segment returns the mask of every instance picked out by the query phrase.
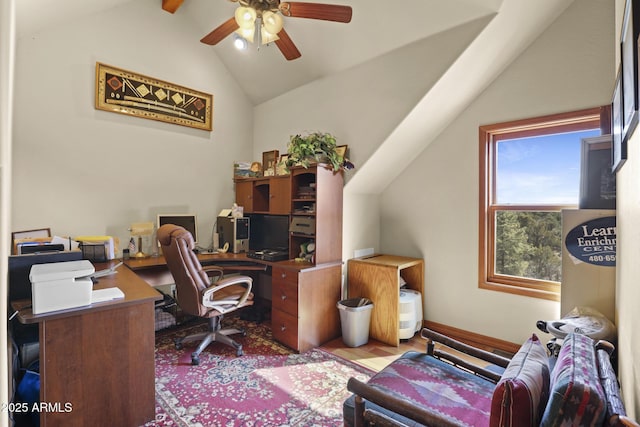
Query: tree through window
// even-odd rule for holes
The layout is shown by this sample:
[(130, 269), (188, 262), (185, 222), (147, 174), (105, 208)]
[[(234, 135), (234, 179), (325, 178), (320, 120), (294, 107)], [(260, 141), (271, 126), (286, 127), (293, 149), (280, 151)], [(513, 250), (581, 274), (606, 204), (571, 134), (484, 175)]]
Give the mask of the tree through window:
[(582, 139), (599, 135), (603, 127), (608, 134), (608, 107), (603, 107), (575, 112), (480, 127), (480, 250), (479, 287), (555, 300), (559, 300), (562, 248), (561, 209), (578, 207), (580, 181), (580, 160)]

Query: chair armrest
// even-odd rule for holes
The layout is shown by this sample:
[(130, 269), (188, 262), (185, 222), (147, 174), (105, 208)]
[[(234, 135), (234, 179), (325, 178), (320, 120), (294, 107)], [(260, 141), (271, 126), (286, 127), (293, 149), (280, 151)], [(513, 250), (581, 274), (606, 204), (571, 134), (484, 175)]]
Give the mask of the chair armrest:
[(224, 271), (221, 267), (214, 265), (210, 265), (208, 266), (203, 266), (202, 269), (207, 275), (209, 277), (213, 279), (213, 283), (223, 278), (224, 276)]
[[(459, 425), (439, 414), (435, 412), (431, 412), (428, 407), (418, 406), (406, 400), (388, 393), (383, 392), (360, 381), (353, 377), (348, 380), (347, 389), (356, 395), (355, 402), (355, 411), (354, 418), (356, 427), (360, 426), (365, 411), (363, 398), (377, 405), (409, 419), (426, 426), (435, 427), (459, 427)], [(395, 422), (393, 425), (402, 426), (402, 423)]]
[(442, 360), (445, 360), (453, 364), (458, 367), (461, 367), (470, 371), (475, 374), (483, 377), (492, 382), (497, 384), (500, 380), (502, 376), (500, 373), (494, 372), (465, 360), (445, 351), (435, 349), (433, 352), (433, 356)]
[[(202, 297), (202, 303), (205, 307), (212, 308), (218, 311), (222, 314), (232, 311), (239, 307), (244, 305), (251, 293), (252, 285), (252, 279), (247, 276), (232, 276), (218, 281), (212, 286), (204, 290)], [(245, 289), (242, 295), (239, 299), (214, 299), (216, 293), (230, 286), (234, 286), (237, 285), (243, 285)]]
[(461, 360), (454, 356), (447, 357), (448, 354), (438, 351), (436, 354), (435, 343), (439, 343), (445, 346), (486, 362), (505, 368), (509, 365), (510, 359), (469, 345), (453, 339), (424, 327), (421, 331), (421, 336), (427, 340), (427, 353), (442, 358), (448, 359), (452, 362), (458, 364), (455, 360)]

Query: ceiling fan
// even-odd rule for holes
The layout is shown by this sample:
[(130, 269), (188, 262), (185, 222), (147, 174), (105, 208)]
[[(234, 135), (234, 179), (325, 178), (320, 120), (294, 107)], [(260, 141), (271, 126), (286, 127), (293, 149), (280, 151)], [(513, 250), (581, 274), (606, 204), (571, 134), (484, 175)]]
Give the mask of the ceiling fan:
[(282, 16), (289, 17), (314, 19), (345, 23), (351, 22), (352, 8), (348, 6), (305, 2), (288, 2), (277, 0), (228, 0), (239, 4), (234, 16), (223, 23), (201, 39), (202, 43), (215, 45), (234, 32), (240, 37), (248, 42), (253, 42), (259, 45), (274, 42), (286, 59), (291, 60), (299, 58), (301, 54), (283, 27)]

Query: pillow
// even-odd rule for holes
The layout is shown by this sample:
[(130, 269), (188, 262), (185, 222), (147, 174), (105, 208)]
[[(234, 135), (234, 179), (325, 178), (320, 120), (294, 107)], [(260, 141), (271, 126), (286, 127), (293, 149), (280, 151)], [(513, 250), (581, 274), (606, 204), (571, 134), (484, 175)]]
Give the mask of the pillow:
[(586, 335), (571, 333), (564, 338), (551, 378), (551, 387), (549, 400), (542, 419), (541, 426), (575, 426), (600, 425), (604, 422), (606, 401), (602, 387), (600, 383), (593, 340)]
[(538, 426), (548, 398), (550, 379), (548, 357), (546, 349), (537, 336), (533, 333), (531, 337), (524, 343), (510, 362), (495, 389), (492, 397), (490, 423), (490, 427), (503, 426), (516, 426), (520, 427), (533, 426)]

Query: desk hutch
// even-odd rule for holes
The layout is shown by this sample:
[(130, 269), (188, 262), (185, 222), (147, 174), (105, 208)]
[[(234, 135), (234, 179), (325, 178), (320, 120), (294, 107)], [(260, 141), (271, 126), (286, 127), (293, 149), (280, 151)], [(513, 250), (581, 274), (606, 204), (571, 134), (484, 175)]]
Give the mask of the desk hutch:
[[(301, 352), (319, 345), (340, 335), (340, 322), (336, 304), (340, 300), (342, 267), (342, 227), (343, 177), (342, 172), (334, 172), (322, 164), (307, 167), (292, 167), (289, 175), (235, 180), (236, 203), (244, 208), (244, 213), (288, 215), (290, 220), (304, 217), (316, 226), (305, 233), (289, 232), (289, 261), (272, 263), (272, 330), (275, 339), (292, 348)], [(315, 243), (314, 257), (311, 262), (293, 261), (299, 256), (301, 244)]]

